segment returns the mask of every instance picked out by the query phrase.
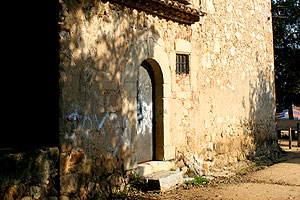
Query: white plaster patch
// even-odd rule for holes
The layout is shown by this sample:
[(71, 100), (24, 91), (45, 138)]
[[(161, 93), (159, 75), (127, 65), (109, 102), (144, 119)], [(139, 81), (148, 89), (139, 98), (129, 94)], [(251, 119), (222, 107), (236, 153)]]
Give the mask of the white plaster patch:
[(219, 53), (220, 51), (220, 46), (219, 41), (220, 40), (216, 39), (214, 45), (214, 51), (215, 53)]
[(191, 43), (188, 41), (181, 39), (177, 39), (175, 45), (175, 47), (176, 51), (190, 53), (191, 51)]
[(223, 117), (218, 117), (217, 119), (217, 123), (222, 123), (223, 121)]
[(241, 77), (242, 80), (244, 80), (246, 76), (246, 73), (244, 72), (242, 72)]
[(208, 83), (210, 83), (210, 80), (207, 76), (206, 81)]
[(212, 152), (213, 150), (213, 142), (209, 142), (208, 146), (208, 150), (209, 148)]
[(227, 12), (231, 13), (233, 8), (232, 4), (231, 3), (228, 7), (227, 5)]
[(209, 128), (210, 126), (210, 122), (207, 120), (205, 120), (205, 128)]
[(242, 35), (238, 32), (236, 32), (235, 35), (238, 40), (241, 40)]
[(270, 65), (271, 71), (274, 71), (274, 64), (272, 62)]
[(226, 33), (225, 35), (227, 39), (230, 39), (231, 35), (230, 33)]
[(230, 50), (231, 56), (234, 56), (235, 54), (235, 47), (233, 46)]
[(204, 54), (201, 59), (202, 63), (203, 69), (210, 68), (210, 63), (209, 56), (206, 54)]
[(215, 10), (214, 6), (211, 0), (207, 0), (206, 2), (207, 10), (210, 11), (208, 12), (212, 14), (216, 11)]
[(227, 59), (225, 55), (222, 60), (222, 62), (225, 66), (227, 62)]

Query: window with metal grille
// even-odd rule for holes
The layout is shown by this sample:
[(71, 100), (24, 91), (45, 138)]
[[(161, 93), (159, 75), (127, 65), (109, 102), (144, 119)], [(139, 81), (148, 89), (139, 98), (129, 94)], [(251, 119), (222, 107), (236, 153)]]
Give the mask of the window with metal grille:
[(176, 54), (176, 74), (189, 74), (189, 55), (183, 54)]

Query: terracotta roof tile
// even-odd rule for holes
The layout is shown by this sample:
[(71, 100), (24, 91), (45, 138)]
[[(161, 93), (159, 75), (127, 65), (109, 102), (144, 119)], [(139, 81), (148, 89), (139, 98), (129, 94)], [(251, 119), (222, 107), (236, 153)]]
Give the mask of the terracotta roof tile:
[(180, 1), (170, 0), (136, 0), (138, 1), (130, 0), (109, 0), (112, 2), (116, 2), (122, 4), (126, 6), (131, 7), (145, 11), (178, 22), (189, 24), (199, 21), (199, 17), (204, 15), (204, 13), (192, 7), (181, 2), (184, 2), (188, 3), (188, 1), (184, 1), (178, 2)]

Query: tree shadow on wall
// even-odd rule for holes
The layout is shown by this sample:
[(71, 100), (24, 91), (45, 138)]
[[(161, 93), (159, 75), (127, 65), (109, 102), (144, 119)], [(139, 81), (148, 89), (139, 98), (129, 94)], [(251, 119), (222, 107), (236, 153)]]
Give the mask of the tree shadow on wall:
[[(250, 108), (248, 120), (244, 121), (243, 126), (245, 137), (244, 145), (248, 151), (246, 154), (247, 158), (254, 161), (258, 163), (271, 161), (275, 161), (280, 156), (280, 152), (276, 137), (275, 107), (274, 86), (270, 80), (272, 80), (273, 72), (260, 70), (260, 67), (258, 67), (258, 79), (249, 79), (249, 102)], [(261, 65), (257, 57), (256, 61), (257, 65)]]
[[(148, 37), (158, 38), (159, 34), (144, 12), (139, 11), (113, 3), (106, 3), (95, 1), (67, 1), (60, 4), (59, 22), (60, 26), (59, 36), (60, 44), (60, 77), (59, 81), (60, 87), (60, 141), (62, 154), (61, 172), (62, 195), (67, 195), (80, 196), (84, 195), (79, 192), (79, 187), (86, 191), (98, 190), (105, 196), (119, 190), (117, 186), (126, 184), (125, 174), (129, 173), (123, 169), (128, 168), (135, 163), (134, 154), (136, 135), (136, 95), (137, 67), (142, 63), (137, 63), (140, 57), (153, 54), (153, 47), (141, 45)], [(67, 176), (72, 172), (76, 172), (75, 185)], [(89, 182), (101, 184), (101, 189), (94, 184), (88, 186)], [(75, 187), (71, 189), (67, 186), (71, 184)]]

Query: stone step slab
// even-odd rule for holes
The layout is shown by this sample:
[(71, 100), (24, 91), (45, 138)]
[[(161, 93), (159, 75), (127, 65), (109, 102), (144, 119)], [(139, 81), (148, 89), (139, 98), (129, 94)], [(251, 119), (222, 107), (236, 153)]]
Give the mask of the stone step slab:
[(145, 176), (161, 171), (168, 171), (176, 168), (175, 163), (170, 161), (148, 161), (150, 162), (143, 163), (138, 165), (137, 168), (137, 172), (139, 176)]
[(161, 171), (159, 172), (158, 172), (145, 176), (146, 181), (147, 179), (148, 186), (148, 190), (156, 190), (165, 191), (180, 185), (184, 183), (184, 179), (182, 173), (183, 172), (173, 171)]

